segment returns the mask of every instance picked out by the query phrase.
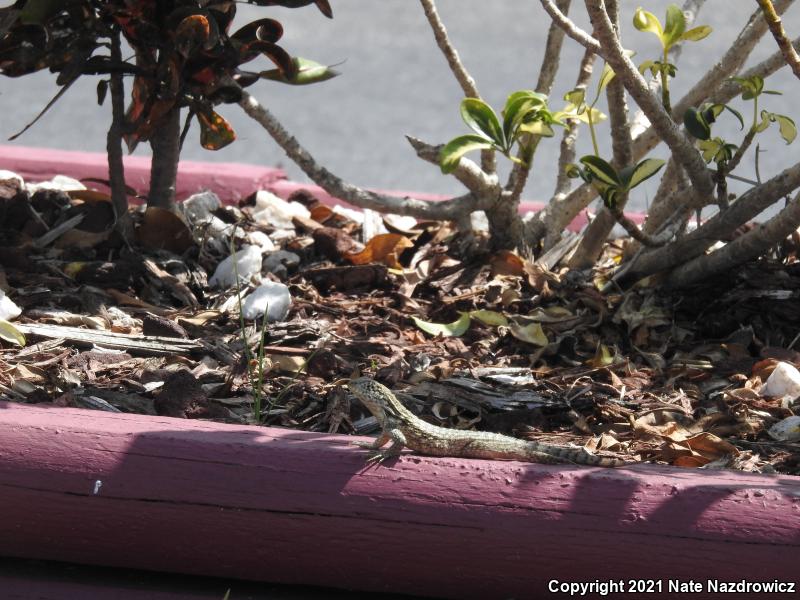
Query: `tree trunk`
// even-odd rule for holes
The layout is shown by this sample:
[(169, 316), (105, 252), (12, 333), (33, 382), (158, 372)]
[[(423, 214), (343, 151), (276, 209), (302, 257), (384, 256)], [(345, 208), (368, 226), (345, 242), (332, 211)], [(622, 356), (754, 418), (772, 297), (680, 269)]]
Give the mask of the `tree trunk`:
[[(107, 136), (107, 151), (109, 171), (109, 183), (112, 201), (117, 220), (116, 225), (118, 230), (127, 238), (130, 222), (128, 212), (128, 208), (123, 159), (122, 138), (125, 116), (123, 76), (121, 72), (115, 71), (110, 74), (110, 82), (109, 87), (112, 112), (112, 120)], [(115, 27), (110, 36), (111, 42), (111, 58), (114, 63), (122, 63), (120, 33)]]
[(485, 210), (488, 221), (491, 247), (495, 250), (513, 250), (523, 245), (523, 224), (519, 214), (519, 196), (498, 195), (491, 206)]
[(171, 210), (175, 209), (175, 194), (177, 173), (180, 150), (180, 112), (179, 108), (174, 108), (165, 115), (163, 125), (156, 130), (150, 141), (153, 153), (151, 164), (150, 190), (147, 203), (148, 207), (157, 207)]

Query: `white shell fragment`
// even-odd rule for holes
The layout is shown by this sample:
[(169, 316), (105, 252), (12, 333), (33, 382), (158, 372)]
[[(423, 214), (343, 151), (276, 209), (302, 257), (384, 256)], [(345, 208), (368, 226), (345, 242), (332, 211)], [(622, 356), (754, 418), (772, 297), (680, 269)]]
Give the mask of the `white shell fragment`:
[[(262, 255), (259, 246), (247, 245), (234, 254), (229, 256), (220, 262), (209, 281), (210, 286), (228, 288), (234, 286), (237, 272), (241, 282), (245, 282), (249, 281), (251, 277), (261, 271), (262, 261)], [(234, 261), (236, 261), (236, 272), (234, 269)]]
[(256, 193), (255, 206), (252, 216), (253, 220), (263, 225), (267, 225), (279, 229), (289, 229), (293, 231), (294, 227), (292, 219), (296, 216), (310, 218), (310, 212), (301, 204), (297, 202), (288, 202), (265, 190), (262, 190)]
[(780, 362), (771, 373), (760, 392), (762, 396), (784, 397), (788, 396), (792, 398), (796, 398), (800, 396), (800, 371), (792, 365), (784, 362)]
[(62, 175), (57, 175), (50, 180), (36, 183), (28, 183), (26, 186), (28, 192), (32, 194), (39, 190), (53, 190), (65, 192), (79, 190), (85, 190), (86, 188), (81, 182), (76, 179)]
[(21, 314), (21, 309), (11, 300), (6, 296), (4, 291), (0, 288), (0, 319), (7, 320), (11, 320), (17, 317)]
[(787, 442), (795, 442), (800, 441), (800, 416), (790, 416), (775, 424), (768, 430), (768, 434), (775, 440)]
[(266, 281), (245, 298), (242, 308), (242, 313), (245, 319), (250, 320), (260, 319), (266, 310), (268, 322), (279, 322), (285, 320), (291, 305), (292, 299), (287, 286), (281, 283)]

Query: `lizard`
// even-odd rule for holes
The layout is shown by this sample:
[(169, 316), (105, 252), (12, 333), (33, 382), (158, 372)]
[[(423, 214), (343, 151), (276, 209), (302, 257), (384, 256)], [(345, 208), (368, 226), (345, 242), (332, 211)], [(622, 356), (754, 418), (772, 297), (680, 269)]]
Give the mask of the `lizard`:
[[(605, 467), (619, 467), (629, 463), (621, 459), (597, 456), (582, 448), (553, 445), (524, 440), (496, 433), (450, 429), (425, 422), (407, 409), (387, 387), (367, 377), (350, 380), (348, 387), (351, 392), (374, 416), (381, 427), (381, 433), (374, 442), (353, 442), (357, 446), (371, 450), (368, 461), (379, 463), (391, 458), (398, 457), (404, 447), (423, 455), (502, 460), (512, 460), (550, 464), (569, 463)], [(390, 447), (383, 448), (390, 441)]]

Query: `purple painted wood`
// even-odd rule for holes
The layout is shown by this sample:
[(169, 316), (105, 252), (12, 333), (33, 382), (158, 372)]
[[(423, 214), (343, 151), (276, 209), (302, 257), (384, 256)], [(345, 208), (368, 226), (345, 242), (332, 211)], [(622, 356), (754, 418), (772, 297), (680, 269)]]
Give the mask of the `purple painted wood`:
[[(235, 202), (259, 189), (264, 189), (277, 180), (285, 178), (285, 173), (279, 169), (232, 163), (213, 163), (182, 161), (179, 166), (176, 190), (176, 197), (181, 200), (199, 191), (212, 189), (224, 202)], [(56, 175), (66, 175), (77, 179), (88, 178), (108, 179), (107, 159), (104, 154), (74, 151), (67, 151), (11, 145), (0, 145), (0, 168), (16, 172), (26, 181), (36, 182), (49, 179)], [(142, 156), (124, 156), (126, 183), (142, 194), (149, 190), (150, 158)]]
[(406, 456), (380, 468), (365, 468), (363, 451), (350, 445), (350, 437), (102, 412), (0, 403), (0, 554), (185, 573), (460, 598), (527, 598), (545, 595), (550, 581), (571, 583), (641, 578), (661, 581), (666, 593), (669, 580), (797, 581), (800, 544), (800, 479), (786, 476), (773, 477), (643, 466), (614, 470)]

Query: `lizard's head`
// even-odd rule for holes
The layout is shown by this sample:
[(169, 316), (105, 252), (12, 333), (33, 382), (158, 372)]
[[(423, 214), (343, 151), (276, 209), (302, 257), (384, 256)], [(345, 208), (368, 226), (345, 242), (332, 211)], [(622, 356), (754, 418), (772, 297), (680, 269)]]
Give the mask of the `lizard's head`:
[(366, 377), (362, 377), (350, 381), (347, 386), (350, 390), (379, 421), (383, 420), (390, 409), (387, 403), (387, 394), (391, 393), (386, 387), (370, 378)]

